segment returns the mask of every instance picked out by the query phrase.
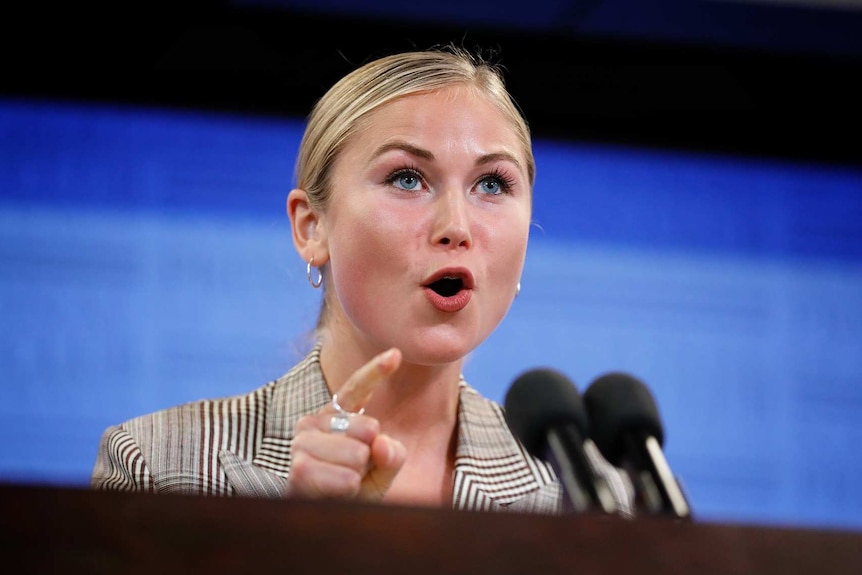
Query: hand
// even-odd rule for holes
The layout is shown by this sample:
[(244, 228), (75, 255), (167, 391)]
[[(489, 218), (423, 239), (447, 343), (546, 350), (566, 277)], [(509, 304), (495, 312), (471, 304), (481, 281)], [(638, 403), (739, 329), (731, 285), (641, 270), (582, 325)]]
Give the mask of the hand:
[[(340, 498), (380, 502), (406, 459), (406, 449), (399, 441), (381, 433), (379, 420), (365, 415), (352, 415), (346, 433), (330, 431), (330, 420), (337, 410), (329, 403), (317, 413), (304, 416), (297, 423), (291, 451), (291, 468), (286, 491), (286, 495), (316, 498)], [(357, 370), (337, 392), (338, 402), (345, 410), (356, 412), (364, 407), (376, 387), (397, 369), (401, 361), (401, 353), (396, 347), (380, 354)]]

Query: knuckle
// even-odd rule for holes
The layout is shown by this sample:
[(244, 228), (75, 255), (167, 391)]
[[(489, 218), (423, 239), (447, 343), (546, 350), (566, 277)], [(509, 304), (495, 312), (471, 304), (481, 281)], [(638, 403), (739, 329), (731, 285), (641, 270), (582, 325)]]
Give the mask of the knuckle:
[(364, 416), (354, 416), (351, 420), (350, 435), (361, 442), (370, 444), (380, 432), (380, 422), (375, 418), (363, 415)]
[(311, 460), (305, 452), (301, 451), (295, 453), (292, 459), (289, 476), (291, 480), (297, 481), (301, 481), (309, 475), (311, 464)]
[(368, 431), (372, 439), (380, 434), (380, 423), (378, 419), (370, 417), (366, 417), (367, 423), (366, 423)]
[(317, 429), (317, 419), (315, 415), (310, 414), (304, 416), (297, 420), (295, 427), (295, 433), (298, 437), (298, 435), (303, 432), (312, 430)]
[(352, 468), (359, 470), (363, 470), (370, 460), (371, 452), (370, 446), (364, 443), (359, 443), (353, 450), (353, 463)]
[(350, 496), (356, 496), (360, 491), (362, 484), (362, 475), (354, 470), (344, 470), (348, 473), (345, 473), (343, 479), (344, 493)]
[(292, 461), (291, 468), (295, 465), (297, 458), (302, 456), (308, 448), (311, 439), (311, 435), (308, 430), (302, 430), (304, 431), (297, 432), (294, 437), (291, 446), (291, 455)]

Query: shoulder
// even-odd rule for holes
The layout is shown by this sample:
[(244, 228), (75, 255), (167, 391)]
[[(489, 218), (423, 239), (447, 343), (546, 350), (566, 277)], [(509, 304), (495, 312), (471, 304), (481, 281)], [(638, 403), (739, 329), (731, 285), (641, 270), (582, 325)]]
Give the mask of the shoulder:
[(217, 457), (224, 449), (242, 455), (253, 451), (260, 424), (258, 414), (265, 411), (266, 400), (276, 382), (271, 382), (249, 393), (230, 397), (190, 402), (136, 417), (109, 428), (103, 433), (91, 479), (91, 486), (111, 490), (140, 490), (157, 493), (230, 494), (230, 489), (218, 470)]
[[(110, 427), (103, 433), (91, 481), (93, 485), (119, 489), (142, 489), (157, 492), (182, 492), (224, 495), (232, 493), (220, 458), (225, 457), (251, 462), (268, 438), (281, 445), (290, 427), (288, 414), (304, 408), (302, 389), (310, 381), (322, 380), (316, 355), (310, 354), (284, 375), (249, 392), (230, 396), (192, 401), (136, 417)], [(292, 400), (293, 396), (300, 396), (300, 400)]]
[(273, 380), (251, 392), (218, 398), (196, 400), (135, 417), (122, 423), (118, 427), (140, 439), (151, 437), (161, 437), (168, 438), (173, 434), (181, 432), (187, 433), (194, 429), (203, 429), (221, 425), (229, 421), (258, 417), (265, 409), (276, 385), (281, 380)]
[(173, 436), (183, 436), (184, 440), (190, 439), (189, 435), (212, 433), (223, 428), (230, 428), (237, 432), (253, 434), (255, 425), (265, 420), (274, 403), (281, 401), (283, 395), (304, 387), (310, 378), (314, 378), (319, 371), (319, 350), (315, 348), (283, 375), (248, 392), (228, 396), (195, 400), (156, 411), (127, 420), (116, 427), (129, 433), (144, 443), (149, 440), (164, 443), (173, 443)]

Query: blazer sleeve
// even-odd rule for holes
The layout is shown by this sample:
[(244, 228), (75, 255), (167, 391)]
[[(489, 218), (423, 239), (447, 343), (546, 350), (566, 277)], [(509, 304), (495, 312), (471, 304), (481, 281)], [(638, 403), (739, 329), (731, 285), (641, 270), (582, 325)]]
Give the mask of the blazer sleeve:
[(153, 479), (140, 447), (134, 437), (123, 426), (112, 426), (105, 431), (101, 438), (95, 463), (90, 482), (91, 488), (103, 490), (155, 492)]

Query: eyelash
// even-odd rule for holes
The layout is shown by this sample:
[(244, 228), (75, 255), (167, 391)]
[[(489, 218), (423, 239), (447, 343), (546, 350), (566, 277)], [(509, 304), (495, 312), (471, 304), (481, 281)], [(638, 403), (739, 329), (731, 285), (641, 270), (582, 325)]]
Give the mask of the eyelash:
[(500, 194), (510, 194), (515, 182), (514, 178), (507, 175), (504, 171), (499, 168), (495, 168), (492, 172), (484, 175), (480, 180), (480, 182), (490, 177), (496, 179), (500, 187)]
[[(481, 176), (477, 183), (477, 185), (489, 179), (494, 179), (500, 188), (499, 195), (510, 194), (515, 182), (514, 178), (507, 175), (504, 171), (499, 168), (495, 168), (494, 170)], [(420, 169), (413, 166), (407, 166), (393, 171), (385, 179), (385, 184), (394, 186), (398, 179), (405, 176), (409, 176), (417, 178), (420, 182), (424, 182), (425, 179)], [(493, 196), (499, 194), (489, 194)]]

